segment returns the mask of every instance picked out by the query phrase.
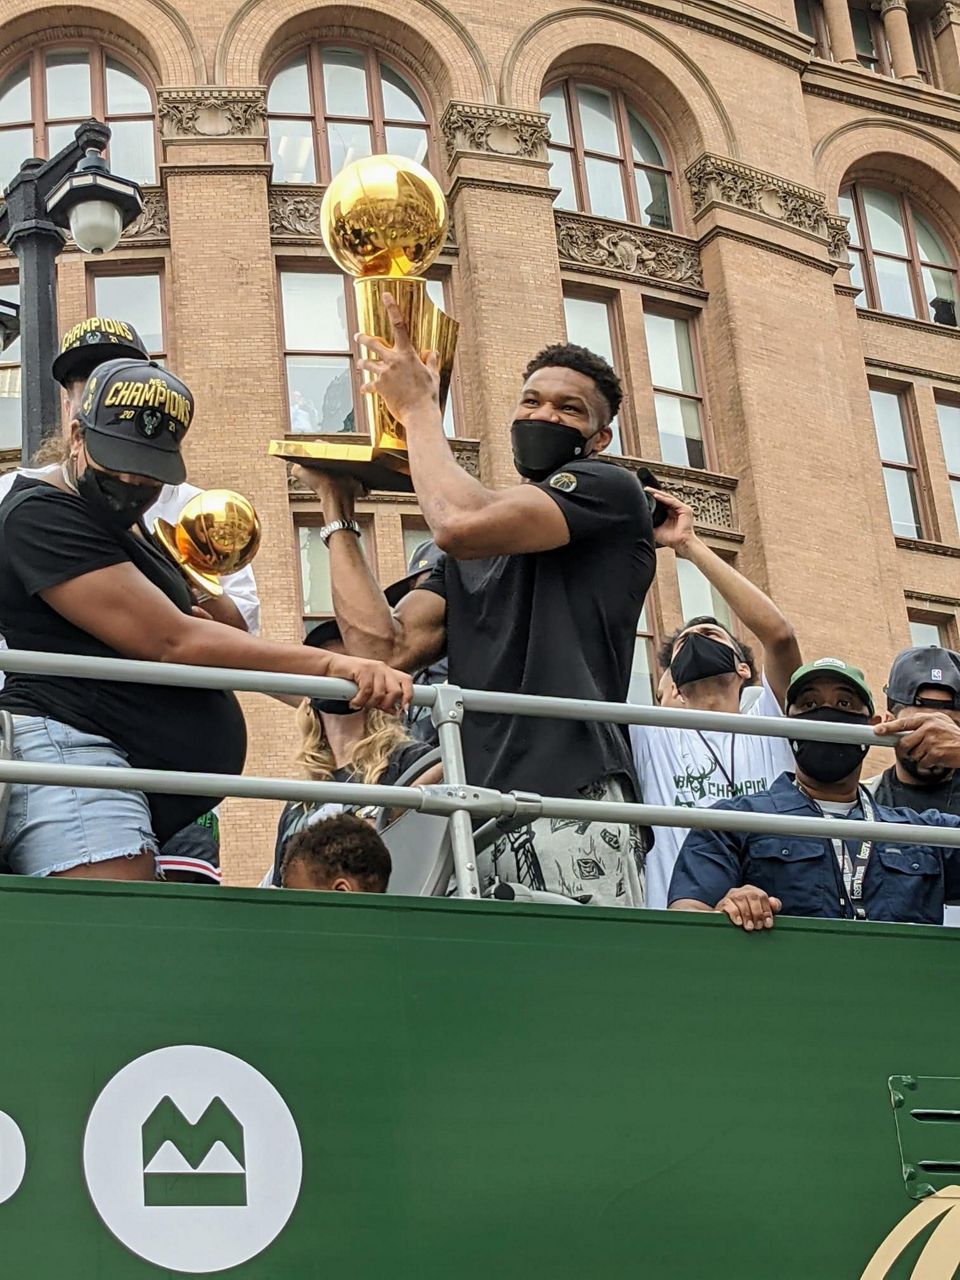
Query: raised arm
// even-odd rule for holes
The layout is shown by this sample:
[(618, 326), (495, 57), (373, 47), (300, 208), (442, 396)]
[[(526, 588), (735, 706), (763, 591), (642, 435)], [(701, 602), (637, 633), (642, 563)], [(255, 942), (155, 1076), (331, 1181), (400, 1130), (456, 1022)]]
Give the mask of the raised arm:
[(763, 665), (767, 680), (779, 702), (783, 702), (791, 675), (803, 662), (793, 626), (767, 595), (703, 542), (695, 532), (692, 509), (670, 494), (649, 490), (657, 499), (670, 509), (670, 517), (655, 530), (657, 545), (672, 548), (678, 557), (690, 561), (699, 569), (728, 605), (731, 611), (760, 642), (763, 649)]
[(184, 614), (128, 560), (83, 574), (39, 592), (44, 601), (69, 621), (126, 657), (149, 661), (337, 677), (356, 681), (360, 690), (350, 705), (357, 709), (368, 705), (392, 711), (409, 703), (413, 686), (409, 678), (379, 663), (300, 645), (279, 644), (252, 637), (244, 630)]

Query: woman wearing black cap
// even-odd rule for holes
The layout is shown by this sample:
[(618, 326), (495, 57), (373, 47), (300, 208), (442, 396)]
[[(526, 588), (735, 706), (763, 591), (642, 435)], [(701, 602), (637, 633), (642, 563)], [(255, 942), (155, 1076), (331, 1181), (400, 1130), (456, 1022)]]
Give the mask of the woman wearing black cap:
[[(275, 644), (194, 615), (187, 583), (149, 537), (139, 520), (164, 484), (180, 484), (186, 476), (180, 445), (193, 417), (193, 396), (179, 378), (150, 361), (122, 359), (99, 366), (88, 380), (70, 436), (70, 458), (59, 475), (20, 477), (0, 507), (0, 629), (13, 649), (332, 676), (355, 680), (359, 687), (352, 706), (396, 710), (410, 702), (410, 679), (381, 664), (303, 646)], [(243, 768), (247, 740), (242, 713), (232, 692), (11, 673), (0, 695), (0, 707), (15, 715), (14, 757), (31, 761), (235, 773)], [(139, 792), (14, 785), (0, 847), (7, 866), (13, 873), (152, 880), (157, 846), (222, 797), (144, 796)]]

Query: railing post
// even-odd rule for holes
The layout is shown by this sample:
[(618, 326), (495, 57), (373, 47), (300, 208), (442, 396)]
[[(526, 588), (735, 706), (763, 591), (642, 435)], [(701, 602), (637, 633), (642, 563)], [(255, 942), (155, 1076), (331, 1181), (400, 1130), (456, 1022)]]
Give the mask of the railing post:
[[(458, 794), (465, 799), (466, 777), (460, 728), (463, 720), (463, 702), (460, 687), (448, 684), (435, 685), (436, 697), (432, 710), (432, 720), (438, 731), (439, 744), (444, 773), (444, 782), (452, 795)], [(480, 893), (471, 815), (467, 810), (457, 809), (450, 816), (450, 832), (458, 896), (464, 898), (478, 898)]]

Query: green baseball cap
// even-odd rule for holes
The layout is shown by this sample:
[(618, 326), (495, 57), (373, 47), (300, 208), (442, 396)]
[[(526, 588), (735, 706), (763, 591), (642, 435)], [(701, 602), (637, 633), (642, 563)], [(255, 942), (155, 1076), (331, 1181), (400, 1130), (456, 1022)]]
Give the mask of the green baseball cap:
[(872, 715), (875, 711), (873, 696), (863, 671), (837, 658), (825, 657), (803, 665), (794, 672), (785, 696), (784, 709), (788, 710), (795, 698), (811, 683), (822, 675), (830, 675), (846, 683), (862, 697)]

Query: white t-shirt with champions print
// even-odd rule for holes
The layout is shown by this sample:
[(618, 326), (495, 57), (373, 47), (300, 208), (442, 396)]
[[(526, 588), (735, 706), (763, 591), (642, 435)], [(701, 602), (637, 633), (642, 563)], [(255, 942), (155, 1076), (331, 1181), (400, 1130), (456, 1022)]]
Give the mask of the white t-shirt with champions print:
[[(781, 773), (795, 769), (794, 758), (787, 739), (722, 732), (633, 725), (630, 730), (633, 751), (643, 802), (650, 805), (707, 808), (719, 801), (741, 795), (752, 795), (767, 789)], [(654, 827), (655, 842), (646, 860), (646, 907), (658, 909), (667, 908), (669, 884), (678, 855), (689, 828), (678, 827)], [(760, 697), (743, 714), (745, 718), (760, 716), (777, 717), (783, 713), (764, 676)]]

